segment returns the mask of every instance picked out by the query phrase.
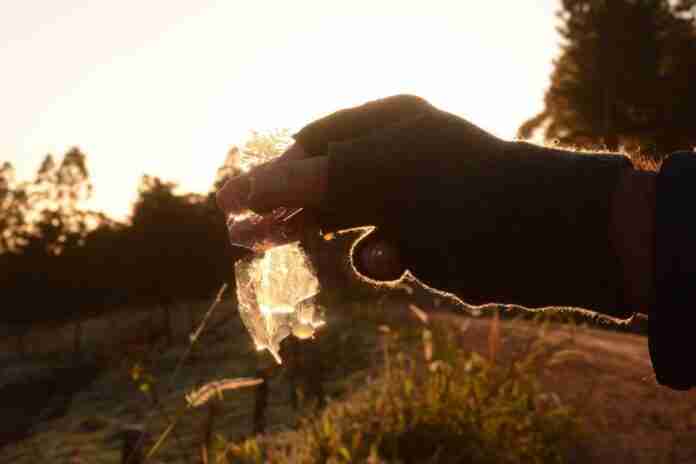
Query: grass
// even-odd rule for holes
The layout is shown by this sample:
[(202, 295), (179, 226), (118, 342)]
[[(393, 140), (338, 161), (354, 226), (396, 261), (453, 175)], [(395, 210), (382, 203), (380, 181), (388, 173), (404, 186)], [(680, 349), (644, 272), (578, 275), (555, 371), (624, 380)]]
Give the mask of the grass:
[[(322, 463), (362, 462), (441, 463), (471, 462), (482, 463), (534, 463), (563, 462), (575, 450), (574, 446), (581, 429), (572, 409), (562, 403), (557, 396), (544, 394), (536, 375), (540, 360), (545, 351), (540, 344), (533, 344), (525, 357), (502, 364), (495, 362), (498, 340), (493, 329), (488, 357), (463, 349), (456, 339), (456, 327), (440, 322), (425, 328), (381, 326), (382, 363), (365, 386), (332, 403), (326, 408), (303, 417), (298, 430), (283, 434), (254, 438), (238, 443), (219, 443), (218, 461), (254, 463), (271, 462)], [(545, 360), (551, 364), (561, 359), (558, 354)]]
[[(696, 422), (696, 402), (646, 383), (644, 377), (651, 367), (611, 352), (595, 351), (597, 341), (623, 349), (643, 342), (639, 337), (544, 324), (461, 317), (428, 317), (426, 324), (405, 304), (382, 298), (350, 303), (334, 298), (328, 311), (329, 321), (314, 341), (297, 345), (301, 356), (293, 361), (289, 345), (283, 343), (284, 366), (278, 367), (267, 354), (254, 351), (230, 300), (220, 305), (170, 386), (172, 375), (188, 348), (188, 336), (195, 327), (185, 310), (172, 315), (175, 339), (171, 346), (161, 340), (149, 346), (123, 343), (129, 331), (90, 331), (85, 321), (86, 333), (94, 343), (85, 343), (85, 350), (110, 351), (99, 377), (72, 398), (66, 415), (36, 425), (30, 438), (0, 449), (0, 461), (21, 463), (52, 462), (120, 463), (120, 431), (125, 423), (148, 424), (147, 450), (165, 436), (148, 462), (429, 462), (688, 462), (696, 453), (688, 438)], [(252, 434), (255, 387), (225, 393), (223, 397), (199, 408), (188, 408), (184, 396), (205, 383), (222, 378), (253, 377), (267, 370), (269, 395), (266, 434)], [(202, 320), (209, 305), (205, 302), (190, 308), (196, 322)], [(57, 353), (36, 353), (43, 364), (65, 360)], [(124, 327), (136, 327), (124, 317), (119, 323)], [(109, 327), (95, 320), (94, 326)]]
[[(120, 462), (120, 442), (117, 435), (124, 424), (148, 422), (151, 446), (178, 416), (177, 425), (152, 462), (190, 462), (198, 452), (204, 427), (208, 418), (209, 408), (188, 408), (184, 396), (204, 384), (221, 378), (254, 377), (259, 368), (274, 367), (274, 362), (264, 353), (257, 353), (230, 301), (225, 301), (217, 309), (208, 326), (170, 385), (173, 374), (188, 349), (188, 336), (192, 331), (187, 316), (175, 318), (176, 343), (168, 347), (162, 339), (151, 345), (127, 343), (128, 333), (103, 331), (101, 340), (94, 336), (95, 344), (85, 344), (85, 355), (91, 356), (90, 350), (100, 353), (99, 359), (104, 363), (101, 375), (72, 398), (67, 416), (38, 424), (29, 439), (0, 449), (0, 461), (27, 463), (61, 460), (77, 452), (87, 462)], [(337, 347), (345, 352), (346, 363), (338, 365), (325, 361), (325, 393), (331, 395), (343, 388), (342, 376), (367, 366), (373, 342), (370, 336), (361, 336), (364, 324), (355, 324), (337, 314), (324, 333), (327, 338), (335, 337)], [(251, 388), (225, 394), (215, 421), (216, 432), (222, 429), (229, 439), (238, 439), (249, 435), (252, 424), (254, 392)], [(276, 368), (268, 382), (270, 389), (267, 420), (269, 431), (292, 427), (296, 423), (297, 415), (290, 402), (290, 381), (282, 368)], [(64, 364), (64, 356), (58, 351), (36, 352), (30, 359), (12, 361), (17, 365), (28, 365), (38, 358), (45, 364)], [(208, 304), (199, 304), (192, 308), (196, 321), (202, 321)], [(346, 333), (337, 333), (347, 324), (352, 328)], [(133, 378), (135, 365), (139, 372), (138, 380)], [(108, 358), (101, 356), (105, 351), (111, 351)], [(320, 350), (309, 354), (320, 357)], [(120, 325), (130, 326), (124, 319)], [(133, 318), (142, 319), (137, 313)], [(153, 403), (156, 395), (158, 404)]]

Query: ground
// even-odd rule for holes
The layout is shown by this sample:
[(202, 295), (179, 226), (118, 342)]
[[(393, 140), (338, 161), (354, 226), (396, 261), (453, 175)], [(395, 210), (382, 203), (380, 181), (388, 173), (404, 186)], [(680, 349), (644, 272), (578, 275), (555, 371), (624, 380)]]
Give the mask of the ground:
[[(150, 346), (146, 354), (136, 340), (134, 327), (143, 327), (143, 316), (122, 316), (120, 331), (103, 321), (85, 322), (84, 351), (112, 352), (123, 356), (87, 358), (78, 365), (53, 348), (31, 352), (21, 361), (11, 357), (15, 344), (9, 341), (2, 346), (7, 359), (0, 384), (3, 413), (13, 410), (26, 422), (26, 436), (4, 436), (15, 441), (0, 448), (0, 462), (84, 462), (97, 463), (120, 462), (120, 430), (128, 423), (151, 423), (155, 439), (182, 410), (184, 414), (154, 462), (179, 462), (186, 453), (190, 462), (198, 462), (198, 448), (210, 409), (186, 409), (183, 396), (197, 385), (214, 379), (254, 375), (267, 360), (255, 353), (229, 302), (219, 307), (211, 323), (218, 328), (207, 333), (172, 381), (172, 374), (187, 347), (186, 334), (190, 333), (191, 320), (201, 320), (207, 304), (181, 305), (173, 322), (175, 342)], [(542, 326), (529, 321), (503, 320), (500, 326), (500, 360), (525, 351), (532, 340), (542, 339), (551, 352), (568, 354), (564, 360), (538, 372), (545, 389), (576, 408), (588, 433), (588, 441), (578, 445), (583, 451), (581, 462), (635, 463), (696, 462), (696, 441), (690, 439), (696, 431), (696, 392), (677, 392), (655, 385), (645, 337), (588, 327), (553, 324)], [(405, 303), (384, 301), (333, 307), (330, 323), (342, 327), (342, 337), (348, 337), (353, 362), (327, 373), (326, 395), (339, 395), (347, 389), (359, 388), (359, 384), (347, 385), (350, 374), (370, 367), (376, 348), (376, 337), (369, 325), (353, 318), (355, 305), (373, 305), (372, 313), (389, 314), (388, 322), (413, 317)], [(246, 389), (226, 394), (215, 420), (215, 431), (230, 441), (249, 435), (252, 420), (253, 389)], [(432, 317), (460, 327), (458, 342), (468, 350), (489, 353), (491, 318), (472, 318), (460, 312), (437, 311)], [(288, 377), (279, 374), (270, 381), (268, 416), (269, 433), (289, 429), (297, 418), (289, 403)], [(138, 388), (144, 377), (134, 382), (132, 368), (138, 356), (158, 395), (157, 402)], [(17, 374), (40, 364), (38, 376), (24, 375), (24, 388), (18, 388)], [(58, 371), (62, 377), (54, 377), (60, 386), (45, 387), (47, 379)], [(132, 317), (131, 330), (123, 321)], [(90, 371), (95, 362), (103, 368)], [(72, 365), (73, 371), (60, 370)]]

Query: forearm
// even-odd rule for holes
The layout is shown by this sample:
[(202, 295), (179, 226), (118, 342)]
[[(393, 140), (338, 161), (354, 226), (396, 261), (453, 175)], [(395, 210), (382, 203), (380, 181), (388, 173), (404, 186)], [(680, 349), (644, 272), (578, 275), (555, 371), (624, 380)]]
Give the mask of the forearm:
[(612, 203), (610, 227), (610, 238), (612, 246), (619, 258), (623, 275), (624, 302), (636, 312), (647, 314), (655, 301), (655, 225), (656, 203), (656, 173), (631, 169), (627, 169), (621, 176), (612, 197)]

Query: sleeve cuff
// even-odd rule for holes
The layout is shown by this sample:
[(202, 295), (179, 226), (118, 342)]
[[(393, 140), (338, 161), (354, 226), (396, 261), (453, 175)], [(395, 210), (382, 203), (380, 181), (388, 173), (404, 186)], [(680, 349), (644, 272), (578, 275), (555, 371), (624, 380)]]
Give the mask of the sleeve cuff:
[(655, 236), (655, 278), (656, 300), (649, 310), (649, 323), (648, 327), (650, 356), (658, 383), (676, 390), (688, 390), (696, 385), (696, 369), (692, 360), (694, 331), (696, 327), (696, 217), (693, 213), (693, 200), (696, 196), (696, 155), (692, 152), (679, 152), (671, 155), (664, 161), (657, 177)]

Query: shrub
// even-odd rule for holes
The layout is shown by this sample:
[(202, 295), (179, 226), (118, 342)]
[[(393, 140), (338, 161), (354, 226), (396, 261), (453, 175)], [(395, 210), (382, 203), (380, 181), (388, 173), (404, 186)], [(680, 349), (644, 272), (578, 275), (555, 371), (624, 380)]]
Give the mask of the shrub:
[(257, 437), (240, 443), (220, 444), (219, 457), (221, 462), (259, 463), (264, 462), (333, 463), (349, 462), (456, 463), (532, 463), (563, 462), (581, 430), (572, 410), (562, 404), (557, 396), (542, 392), (535, 374), (543, 356), (540, 349), (531, 349), (522, 357), (503, 365), (493, 362), (494, 352), (485, 358), (479, 354), (462, 350), (454, 339), (451, 328), (440, 323), (416, 333), (413, 327), (398, 332), (382, 325), (382, 346), (383, 360), (378, 374), (366, 386), (342, 399), (332, 402), (322, 411), (304, 417), (296, 431)]

